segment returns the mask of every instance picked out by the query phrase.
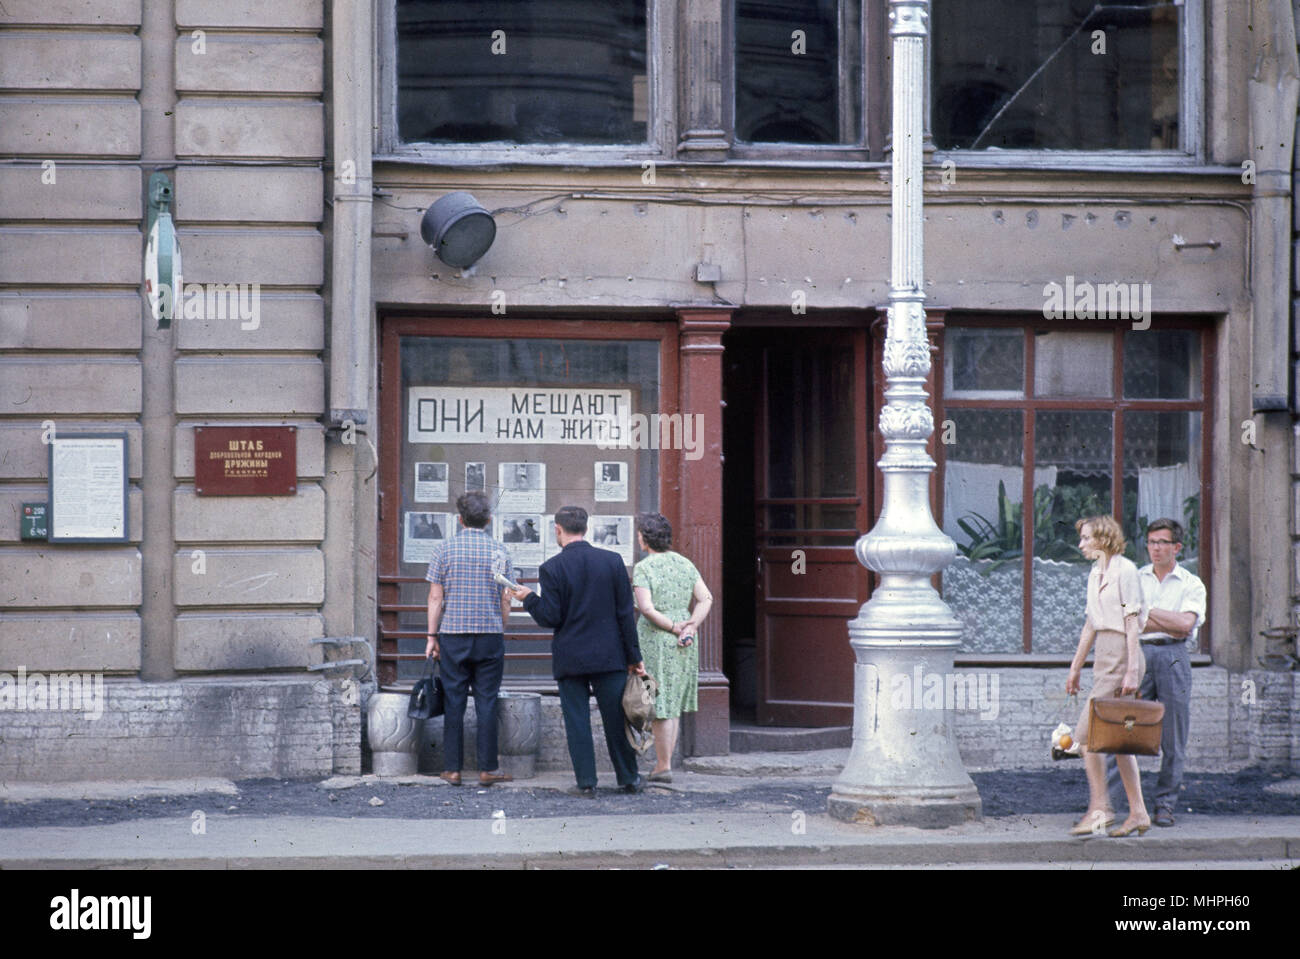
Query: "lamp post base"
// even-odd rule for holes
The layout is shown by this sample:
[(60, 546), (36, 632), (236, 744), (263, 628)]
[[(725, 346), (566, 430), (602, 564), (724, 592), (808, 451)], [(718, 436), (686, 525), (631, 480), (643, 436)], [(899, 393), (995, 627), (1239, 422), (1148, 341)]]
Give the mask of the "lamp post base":
[(828, 813), (834, 819), (860, 825), (908, 825), (923, 828), (943, 828), (982, 820), (982, 802), (975, 787), (970, 783), (951, 787), (901, 787), (888, 790), (842, 790), (837, 787), (828, 799)]
[(856, 660), (853, 744), (844, 769), (833, 785), (826, 810), (834, 819), (865, 825), (910, 825), (926, 828), (941, 828), (982, 819), (982, 801), (963, 764), (953, 735), (957, 709), (996, 708), (996, 690), (980, 684), (975, 674), (959, 675), (953, 669), (953, 654), (959, 643), (961, 626), (926, 582), (910, 590), (882, 587), (848, 628)]

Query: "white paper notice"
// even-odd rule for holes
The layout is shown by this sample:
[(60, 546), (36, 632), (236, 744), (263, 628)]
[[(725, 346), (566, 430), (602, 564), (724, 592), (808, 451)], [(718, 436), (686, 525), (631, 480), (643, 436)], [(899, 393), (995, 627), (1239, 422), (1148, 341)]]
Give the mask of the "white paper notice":
[(545, 559), (549, 559), (558, 554), (561, 550), (557, 540), (555, 531), (556, 527), (553, 521), (553, 516), (546, 516), (543, 523), (544, 529)]
[(493, 528), (497, 539), (504, 544), (511, 556), (511, 561), (516, 568), (525, 567), (537, 567), (544, 561), (543, 518), (540, 514), (514, 513), (498, 513), (493, 519)]
[(52, 470), (50, 489), (52, 520), (49, 539), (54, 540), (89, 539), (122, 540), (126, 533), (125, 440), (120, 437), (56, 437), (52, 442)]
[(415, 483), (414, 500), (418, 502), (447, 502), (449, 497), (448, 464), (444, 462), (416, 462), (415, 467), (416, 474)]
[(451, 513), (421, 512), (405, 512), (404, 517), (404, 533), (402, 563), (429, 563), (437, 547), (444, 542), (449, 534), (454, 532), (451, 528), (452, 517)]
[(633, 565), (633, 549), (634, 545), (633, 526), (633, 518), (629, 515), (621, 516), (590, 516), (588, 522), (588, 538), (593, 545), (617, 552), (623, 559), (625, 565), (629, 566)]
[(542, 463), (511, 462), (498, 464), (499, 498), (495, 506), (499, 512), (522, 513), (542, 513), (546, 511), (546, 465)]
[(466, 462), (465, 467), (465, 492), (485, 490), (485, 464), (481, 462)]
[(607, 461), (595, 461), (594, 466), (594, 502), (626, 502), (628, 498), (628, 466), (627, 462)]

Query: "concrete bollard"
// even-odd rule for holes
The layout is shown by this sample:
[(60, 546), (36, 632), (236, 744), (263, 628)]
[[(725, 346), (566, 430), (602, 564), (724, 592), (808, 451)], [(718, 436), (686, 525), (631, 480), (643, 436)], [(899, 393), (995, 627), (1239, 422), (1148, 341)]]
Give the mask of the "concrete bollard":
[(517, 779), (535, 778), (541, 738), (541, 694), (528, 692), (501, 691), (498, 698), (498, 731), (499, 759), (502, 770)]
[(416, 743), (419, 723), (407, 716), (409, 696), (403, 693), (376, 693), (370, 697), (367, 709), (368, 737), (372, 752), (374, 774), (382, 776), (412, 775), (417, 771)]

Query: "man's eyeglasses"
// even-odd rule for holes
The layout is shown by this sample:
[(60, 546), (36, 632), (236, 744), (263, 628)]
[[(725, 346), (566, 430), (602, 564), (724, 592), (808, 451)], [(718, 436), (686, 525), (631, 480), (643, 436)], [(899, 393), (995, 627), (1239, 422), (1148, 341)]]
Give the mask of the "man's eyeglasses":
[(1146, 542), (1148, 547), (1159, 546), (1165, 546), (1174, 545), (1174, 541), (1165, 539), (1147, 539)]

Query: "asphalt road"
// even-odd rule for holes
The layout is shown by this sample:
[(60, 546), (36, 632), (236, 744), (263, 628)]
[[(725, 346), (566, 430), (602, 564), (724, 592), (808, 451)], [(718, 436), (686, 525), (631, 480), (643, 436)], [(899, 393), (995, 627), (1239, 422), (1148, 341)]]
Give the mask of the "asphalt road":
[[(718, 776), (709, 788), (693, 788), (685, 783), (666, 787), (651, 786), (636, 796), (602, 786), (595, 801), (569, 795), (556, 788), (534, 788), (522, 784), (484, 789), (476, 785), (471, 772), (461, 788), (368, 781), (350, 788), (324, 789), (317, 781), (247, 780), (236, 783), (237, 795), (214, 793), (98, 800), (47, 799), (23, 802), (0, 801), (0, 828), (89, 825), (177, 815), (178, 810), (238, 815), (382, 818), (485, 819), (500, 809), (510, 819), (574, 816), (685, 813), (719, 810), (735, 812), (824, 811), (830, 787), (825, 779), (797, 780), (734, 779), (717, 789)], [(1062, 766), (1046, 770), (972, 773), (982, 798), (986, 817), (1079, 812), (1086, 806), (1087, 786), (1081, 765)], [(1205, 815), (1300, 815), (1300, 797), (1264, 790), (1266, 785), (1294, 777), (1253, 769), (1232, 773), (1187, 773), (1178, 812)], [(1142, 777), (1148, 804), (1155, 784), (1155, 773)]]

